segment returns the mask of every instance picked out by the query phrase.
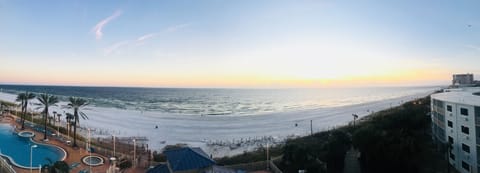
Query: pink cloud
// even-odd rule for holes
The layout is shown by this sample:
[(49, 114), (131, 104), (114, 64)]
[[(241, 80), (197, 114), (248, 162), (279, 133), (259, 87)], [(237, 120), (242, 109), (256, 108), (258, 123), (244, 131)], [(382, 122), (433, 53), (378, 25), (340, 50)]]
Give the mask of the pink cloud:
[(109, 22), (118, 17), (122, 14), (122, 11), (120, 10), (116, 10), (113, 14), (106, 18), (101, 21), (95, 25), (92, 29), (92, 31), (95, 35), (97, 40), (101, 39), (102, 35), (103, 37), (103, 33), (102, 31), (103, 27), (109, 23)]

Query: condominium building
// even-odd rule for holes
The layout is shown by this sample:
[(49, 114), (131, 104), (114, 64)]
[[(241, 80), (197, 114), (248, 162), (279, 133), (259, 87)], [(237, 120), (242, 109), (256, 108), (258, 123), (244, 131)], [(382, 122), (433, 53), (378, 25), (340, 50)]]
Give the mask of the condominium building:
[(453, 77), (452, 81), (452, 85), (457, 86), (467, 86), (474, 85), (475, 83), (473, 74), (466, 73), (468, 74), (454, 74)]
[(480, 88), (459, 88), (461, 89), (450, 90), (446, 90), (442, 93), (435, 94), (431, 95), (431, 106), (432, 132), (434, 140), (441, 144), (450, 144), (452, 147), (448, 154), (450, 164), (460, 172), (465, 173), (480, 172), (480, 92)]

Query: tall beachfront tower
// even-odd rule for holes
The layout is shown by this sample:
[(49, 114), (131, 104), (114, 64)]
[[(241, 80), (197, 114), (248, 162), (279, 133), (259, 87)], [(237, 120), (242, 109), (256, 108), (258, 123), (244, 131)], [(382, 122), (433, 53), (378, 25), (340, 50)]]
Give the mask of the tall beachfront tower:
[(450, 164), (460, 172), (465, 173), (477, 173), (480, 169), (480, 92), (480, 88), (458, 88), (460, 89), (446, 90), (442, 93), (435, 94), (431, 95), (431, 106), (432, 132), (434, 140), (439, 144), (445, 144), (444, 146), (451, 144), (452, 147), (448, 155)]

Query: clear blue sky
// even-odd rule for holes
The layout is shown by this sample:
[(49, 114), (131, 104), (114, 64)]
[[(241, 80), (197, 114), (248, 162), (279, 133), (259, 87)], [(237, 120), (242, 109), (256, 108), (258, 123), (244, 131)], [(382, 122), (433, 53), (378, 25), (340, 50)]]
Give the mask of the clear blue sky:
[(300, 1), (226, 0), (132, 1), (14, 1), (0, 0), (0, 83), (76, 85), (154, 86), (163, 87), (312, 87), (353, 85), (415, 85), (448, 84), (451, 74), (469, 72), (480, 75), (480, 1), (469, 0), (463, 1), (442, 0), (438, 1), (319, 1), (308, 0)]

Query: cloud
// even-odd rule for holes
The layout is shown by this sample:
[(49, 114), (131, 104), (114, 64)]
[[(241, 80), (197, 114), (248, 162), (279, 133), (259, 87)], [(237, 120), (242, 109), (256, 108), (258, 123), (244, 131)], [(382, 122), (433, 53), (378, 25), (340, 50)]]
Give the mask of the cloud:
[(125, 41), (118, 42), (104, 49), (104, 55), (109, 55), (114, 52), (121, 47), (124, 46), (128, 45), (131, 42), (127, 40)]
[(101, 21), (95, 25), (92, 29), (92, 31), (95, 35), (97, 40), (101, 39), (101, 38), (103, 34), (102, 30), (104, 26), (114, 19), (118, 17), (122, 14), (122, 11), (120, 10), (116, 10), (113, 14), (106, 18)]
[(146, 40), (154, 37), (159, 33), (148, 33), (150, 34), (146, 34), (137, 38), (137, 42), (145, 41)]
[[(167, 28), (160, 32), (156, 32), (145, 34), (141, 36), (134, 40), (126, 40), (115, 43), (104, 49), (104, 54), (105, 56), (109, 55), (117, 50), (122, 47), (131, 45), (133, 44), (139, 46), (144, 45), (145, 41), (153, 38), (157, 36), (162, 33), (169, 32), (174, 32), (186, 27), (191, 26), (189, 25), (191, 24), (187, 23), (185, 24), (181, 24), (172, 26)], [(111, 20), (118, 16), (119, 14), (117, 15), (113, 14), (113, 15), (105, 19), (98, 24), (95, 28), (99, 25), (101, 24), (103, 25), (99, 27), (99, 36), (98, 34), (96, 39), (100, 39), (97, 37), (100, 36), (100, 38), (102, 34), (101, 31), (102, 27)]]
[(168, 32), (174, 32), (180, 29), (186, 28), (186, 27), (190, 26), (190, 23), (184, 23), (186, 24), (181, 24), (172, 26), (167, 28), (165, 31)]
[(473, 49), (477, 51), (480, 51), (480, 46), (470, 45), (466, 45), (465, 47)]
[(191, 25), (188, 23), (184, 24), (182, 24), (171, 26), (165, 29), (164, 31), (160, 32), (149, 33), (141, 36), (136, 39), (137, 42), (140, 43), (147, 40), (155, 37), (161, 33), (164, 32), (174, 32), (187, 27)]

